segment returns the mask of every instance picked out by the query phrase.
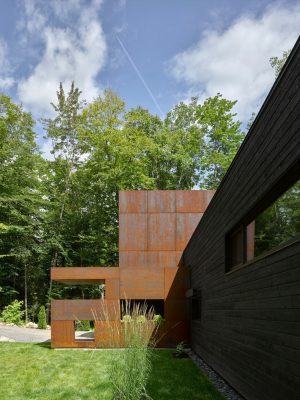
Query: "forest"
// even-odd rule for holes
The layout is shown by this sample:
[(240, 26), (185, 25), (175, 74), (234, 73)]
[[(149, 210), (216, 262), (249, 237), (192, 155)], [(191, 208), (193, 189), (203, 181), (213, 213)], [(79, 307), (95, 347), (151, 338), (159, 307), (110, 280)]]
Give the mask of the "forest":
[(216, 188), (224, 175), (243, 139), (244, 135), (233, 111), (235, 102), (227, 100), (219, 94), (205, 100), (201, 105), (197, 98), (192, 98), (189, 103), (179, 103), (162, 119), (141, 107), (127, 110), (125, 103), (117, 94), (108, 89), (88, 105), (81, 97), (81, 91), (73, 83), (66, 93), (61, 84), (57, 92), (57, 102), (53, 105), (53, 117), (40, 121), (44, 131), (44, 139), (52, 143), (52, 160), (45, 159), (37, 143), (36, 122), (30, 114), (4, 94), (0, 95), (0, 311), (15, 299), (24, 301), (27, 320), (35, 320), (40, 305), (49, 306), (50, 299), (65, 296), (71, 291), (73, 296), (83, 297), (96, 295), (91, 288), (66, 288), (50, 283), (50, 268), (56, 266), (104, 266), (118, 265), (118, 190)]

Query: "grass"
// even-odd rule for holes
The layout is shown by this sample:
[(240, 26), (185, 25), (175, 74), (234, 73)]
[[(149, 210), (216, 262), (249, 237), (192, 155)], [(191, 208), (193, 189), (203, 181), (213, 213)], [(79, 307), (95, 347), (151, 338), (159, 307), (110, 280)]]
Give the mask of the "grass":
[[(11, 400), (33, 400), (37, 399), (44, 400), (86, 400), (111, 400), (112, 392), (108, 377), (107, 368), (109, 364), (114, 361), (114, 351), (51, 350), (47, 344), (0, 343), (0, 399)], [(195, 365), (188, 359), (173, 359), (171, 350), (157, 350), (154, 355), (151, 375), (148, 384), (148, 393), (155, 400), (225, 400)]]

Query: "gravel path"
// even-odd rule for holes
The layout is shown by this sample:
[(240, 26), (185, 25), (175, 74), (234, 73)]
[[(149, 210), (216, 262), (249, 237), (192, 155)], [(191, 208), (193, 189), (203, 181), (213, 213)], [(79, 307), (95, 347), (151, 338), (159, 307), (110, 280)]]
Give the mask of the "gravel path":
[(2, 336), (7, 337), (16, 341), (17, 342), (25, 342), (29, 343), (50, 341), (51, 332), (50, 330), (26, 328), (15, 326), (0, 325), (0, 337)]
[(222, 394), (226, 400), (246, 400), (239, 394), (218, 374), (211, 368), (194, 352), (190, 349), (187, 349), (186, 352), (194, 363), (206, 374), (209, 379), (213, 384)]

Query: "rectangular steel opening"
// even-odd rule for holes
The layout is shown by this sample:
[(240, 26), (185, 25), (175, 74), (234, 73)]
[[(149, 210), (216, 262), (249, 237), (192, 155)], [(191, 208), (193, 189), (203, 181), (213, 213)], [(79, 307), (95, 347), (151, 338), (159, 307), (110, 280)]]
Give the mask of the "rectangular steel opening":
[(75, 321), (74, 322), (74, 339), (77, 341), (94, 341), (95, 339), (95, 335), (94, 331), (95, 327), (95, 324), (93, 320), (77, 320)]

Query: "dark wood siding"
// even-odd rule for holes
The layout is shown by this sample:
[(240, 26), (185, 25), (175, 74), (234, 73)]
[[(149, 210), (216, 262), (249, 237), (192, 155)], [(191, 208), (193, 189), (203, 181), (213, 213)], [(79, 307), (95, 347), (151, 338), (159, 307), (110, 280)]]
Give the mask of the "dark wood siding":
[(234, 161), (196, 229), (184, 253), (184, 263), (190, 266), (192, 286), (202, 292), (202, 316), (200, 321), (192, 321), (191, 326), (191, 344), (195, 351), (243, 395), (247, 400), (300, 400), (300, 241), (291, 244), (247, 264), (238, 270), (225, 273), (225, 236), (241, 223), (248, 223), (272, 200), (279, 196), (296, 178), (300, 178), (300, 44), (298, 40), (286, 65), (274, 85)]

